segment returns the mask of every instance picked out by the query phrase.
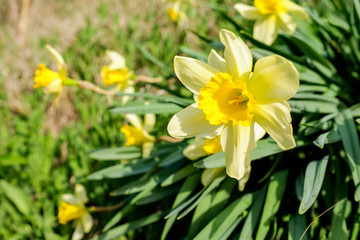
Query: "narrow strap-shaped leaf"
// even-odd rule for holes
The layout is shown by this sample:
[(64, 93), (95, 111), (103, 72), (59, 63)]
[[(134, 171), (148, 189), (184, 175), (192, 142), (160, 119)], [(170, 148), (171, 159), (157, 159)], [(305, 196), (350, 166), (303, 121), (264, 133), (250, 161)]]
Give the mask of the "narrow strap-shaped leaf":
[[(192, 193), (195, 188), (198, 185), (193, 183), (198, 183), (200, 179), (200, 173), (195, 173), (186, 178), (186, 179), (178, 193), (173, 203), (172, 209), (174, 209), (177, 207), (189, 197)], [(175, 221), (179, 213), (175, 213), (167, 219), (161, 236), (161, 240), (165, 240), (167, 235)]]
[[(306, 219), (305, 215), (301, 215), (294, 213), (296, 214), (293, 214), (290, 220), (289, 225), (288, 240), (299, 240), (307, 226), (306, 225)], [(302, 239), (303, 240), (307, 240), (307, 235), (306, 233)]]
[(131, 231), (150, 224), (155, 222), (161, 219), (166, 214), (163, 212), (161, 213), (155, 213), (141, 219), (137, 220), (133, 222), (123, 224), (108, 231), (95, 238), (92, 239), (94, 240), (110, 240), (114, 239)]
[(170, 175), (165, 181), (161, 183), (161, 186), (164, 187), (168, 186), (188, 176), (194, 172), (198, 170), (198, 169), (193, 166), (193, 164), (189, 164), (175, 173)]
[(201, 231), (193, 240), (214, 239), (218, 239), (222, 237), (227, 231), (230, 226), (235, 222), (237, 222), (238, 218), (243, 214), (246, 209), (250, 207), (254, 200), (254, 193), (249, 193), (239, 198), (232, 203), (225, 209), (215, 218), (208, 224)]
[(169, 114), (176, 113), (183, 109), (183, 108), (176, 104), (172, 103), (149, 103), (151, 104), (138, 105), (134, 105), (119, 107), (113, 108), (109, 111), (114, 114), (131, 114), (129, 113), (136, 114), (145, 114), (149, 113), (158, 114)]
[(252, 239), (252, 236), (255, 231), (256, 227), (261, 215), (261, 212), (263, 208), (263, 204), (265, 199), (266, 188), (267, 184), (256, 194), (255, 199), (253, 205), (247, 216), (243, 226), (242, 227), (240, 235), (238, 239), (240, 240), (245, 239)]
[(141, 157), (141, 148), (131, 146), (127, 147), (122, 147), (108, 148), (96, 150), (91, 153), (90, 152), (90, 157), (94, 159), (103, 161), (114, 160), (128, 160), (137, 158)]
[[(346, 109), (339, 114), (335, 119), (337, 125), (340, 133), (346, 156), (348, 165), (352, 174), (353, 180), (356, 187), (360, 185), (360, 146), (357, 132), (353, 118), (350, 110)], [(360, 201), (359, 197), (354, 199), (357, 201)]]
[(266, 236), (270, 229), (272, 221), (276, 214), (279, 209), (283, 194), (286, 186), (289, 168), (275, 173), (270, 179), (270, 180), (266, 196), (265, 204), (263, 210), (257, 234), (255, 239), (258, 240), (266, 239)]
[(301, 204), (300, 202), (299, 213), (301, 214), (305, 213), (313, 204), (317, 198), (318, 195), (321, 189), (325, 174), (329, 157), (330, 156), (326, 156), (321, 160), (317, 161), (313, 161), (309, 163), (306, 169), (304, 181), (304, 185)]

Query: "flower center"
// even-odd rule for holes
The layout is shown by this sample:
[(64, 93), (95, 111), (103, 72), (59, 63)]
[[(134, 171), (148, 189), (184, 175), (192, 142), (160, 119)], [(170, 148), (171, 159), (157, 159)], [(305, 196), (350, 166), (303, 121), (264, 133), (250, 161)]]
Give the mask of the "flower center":
[(112, 84), (117, 84), (122, 85), (122, 89), (126, 88), (128, 76), (129, 72), (126, 68), (120, 69), (110, 70), (108, 66), (104, 66), (102, 70), (102, 80), (105, 85), (108, 86)]
[(45, 87), (49, 85), (55, 80), (57, 79), (61, 79), (60, 75), (56, 72), (49, 69), (43, 64), (39, 64), (38, 67), (38, 68), (35, 73), (34, 81), (35, 83), (33, 87), (36, 88)]
[(121, 132), (125, 134), (126, 142), (125, 141), (125, 146), (140, 146), (147, 140), (145, 136), (144, 135), (142, 130), (136, 128), (129, 125), (125, 125), (121, 127)]
[(271, 14), (278, 13), (284, 11), (285, 11), (284, 2), (283, 0), (254, 0), (254, 4), (257, 9), (263, 14)]
[(58, 210), (59, 210), (58, 215), (59, 223), (61, 224), (65, 224), (70, 221), (72, 220), (81, 218), (84, 214), (85, 212), (85, 208), (81, 206), (76, 205), (72, 205), (65, 202), (61, 202), (61, 203)]
[(220, 136), (218, 136), (212, 139), (206, 139), (204, 144), (203, 145), (203, 150), (209, 155), (217, 153), (221, 151), (222, 151), (222, 149), (220, 141)]
[(245, 83), (240, 80), (233, 81), (232, 77), (226, 73), (216, 73), (204, 87), (199, 91), (198, 105), (199, 109), (202, 109), (208, 121), (213, 125), (218, 125), (223, 123), (227, 124), (230, 120), (235, 124), (239, 123), (244, 126), (250, 126), (253, 118), (253, 107), (256, 103), (253, 99), (253, 95), (247, 91)]

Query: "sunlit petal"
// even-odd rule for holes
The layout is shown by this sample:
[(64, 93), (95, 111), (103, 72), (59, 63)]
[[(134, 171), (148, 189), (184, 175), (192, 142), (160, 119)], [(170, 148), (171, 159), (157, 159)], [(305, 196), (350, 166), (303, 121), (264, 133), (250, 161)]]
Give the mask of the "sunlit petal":
[(155, 114), (148, 113), (150, 114), (145, 114), (144, 119), (144, 127), (143, 125), (144, 130), (148, 132), (152, 131), (154, 127), (156, 122), (156, 118)]
[(86, 190), (84, 186), (80, 184), (76, 184), (75, 187), (75, 195), (76, 197), (80, 202), (84, 204), (84, 203), (88, 202), (88, 199)]
[(254, 125), (244, 127), (239, 124), (235, 125), (229, 124), (224, 128), (221, 138), (221, 143), (224, 153), (225, 151), (226, 168), (227, 174), (231, 177), (241, 181), (246, 182), (249, 176), (251, 169), (250, 163), (251, 161), (250, 152), (256, 147), (254, 129)]
[(254, 127), (255, 141), (257, 141), (264, 137), (264, 136), (266, 133), (266, 132), (259, 124), (255, 122)]
[(278, 15), (280, 22), (279, 20), (279, 25), (280, 29), (284, 30), (286, 32), (291, 35), (294, 33), (297, 25), (296, 20), (292, 17), (286, 13), (283, 13), (283, 12)]
[(109, 70), (121, 69), (126, 68), (126, 62), (124, 57), (119, 53), (115, 51), (109, 50), (106, 51), (106, 56), (108, 57), (110, 61)]
[(82, 228), (83, 226), (84, 233), (86, 233), (90, 232), (91, 229), (93, 225), (93, 220), (92, 216), (88, 213), (87, 212), (83, 215), (82, 220)]
[(225, 59), (220, 56), (214, 49), (212, 49), (208, 57), (208, 64), (215, 69), (216, 69), (220, 72), (227, 72), (227, 68), (226, 64)]
[(203, 146), (205, 142), (205, 138), (196, 138), (194, 142), (190, 143), (183, 151), (183, 153), (187, 158), (191, 160), (195, 160), (199, 158), (207, 155), (208, 154), (204, 151)]
[(142, 123), (142, 121), (138, 115), (134, 114), (125, 114), (124, 116), (126, 120), (130, 122), (132, 126), (138, 129), (142, 129), (143, 128)]
[(210, 79), (218, 71), (207, 64), (198, 60), (191, 58), (186, 57), (176, 56), (174, 60), (174, 66), (175, 72), (179, 79), (183, 84), (188, 89), (195, 94), (198, 94), (201, 88), (206, 85), (206, 84)]
[(246, 83), (248, 81), (252, 68), (252, 55), (249, 49), (245, 43), (237, 36), (233, 33), (227, 30), (222, 29), (220, 32), (220, 38), (221, 42), (225, 45), (225, 49), (224, 54), (227, 66), (228, 71), (232, 76), (235, 80), (240, 79)]
[(293, 135), (293, 131), (291, 123), (290, 107), (288, 103), (284, 101), (279, 101), (281, 102), (277, 102), (266, 104), (258, 104), (255, 109), (254, 114), (254, 120), (262, 126), (266, 131), (277, 143), (279, 147), (283, 150), (287, 150), (295, 147), (296, 144)]
[(254, 27), (253, 35), (255, 39), (270, 45), (274, 42), (278, 34), (278, 28), (276, 18), (277, 18), (275, 14), (270, 15), (266, 16), (265, 17), (256, 21)]
[(299, 84), (299, 76), (297, 71), (295, 67), (291, 62), (284, 58), (277, 55), (273, 55), (262, 58), (255, 63), (254, 72), (248, 84), (249, 91), (253, 94), (254, 98), (257, 103), (265, 102), (274, 99), (278, 99), (287, 100), (294, 96), (298, 90)]
[(75, 230), (72, 236), (72, 240), (81, 240), (83, 238), (84, 234), (84, 230), (82, 224), (82, 222), (81, 221), (77, 221), (76, 225)]
[(198, 109), (197, 104), (193, 104), (182, 110), (173, 116), (168, 125), (168, 131), (171, 136), (180, 138), (183, 137), (188, 137), (214, 135), (212, 134), (219, 135), (223, 126), (224, 125), (212, 125), (206, 120), (205, 115), (202, 110)]
[(305, 9), (296, 4), (295, 3), (288, 0), (286, 0), (284, 3), (284, 5), (287, 10), (287, 11), (291, 12), (297, 17), (303, 19), (308, 19), (309, 17)]
[(62, 71), (66, 69), (65, 63), (63, 58), (59, 52), (49, 45), (46, 45), (46, 48), (53, 58), (56, 63), (57, 63), (58, 69), (60, 71)]
[(81, 204), (77, 198), (78, 197), (76, 197), (72, 194), (62, 194), (61, 199), (62, 197), (62, 200), (69, 204), (73, 205), (77, 205)]
[(256, 7), (247, 5), (246, 4), (238, 3), (234, 5), (234, 7), (241, 15), (243, 17), (246, 19), (250, 20), (254, 20), (262, 17), (262, 15)]

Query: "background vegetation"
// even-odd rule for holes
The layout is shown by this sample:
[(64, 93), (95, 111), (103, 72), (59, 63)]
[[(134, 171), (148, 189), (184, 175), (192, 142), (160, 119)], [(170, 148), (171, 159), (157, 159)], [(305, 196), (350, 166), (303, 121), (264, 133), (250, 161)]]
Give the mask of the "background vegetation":
[[(91, 206), (111, 206), (123, 201), (124, 207), (117, 211), (94, 214), (94, 228), (85, 238), (114, 239), (157, 239), (161, 238), (176, 239), (247, 239), (252, 236), (258, 239), (298, 239), (310, 223), (325, 210), (340, 202), (334, 209), (321, 217), (306, 234), (304, 239), (357, 239), (359, 234), (360, 167), (359, 126), (354, 121), (354, 117), (359, 117), (359, 90), (360, 54), (359, 33), (360, 1), (304, 1), (311, 19), (307, 22), (301, 20), (294, 36), (281, 35), (273, 47), (265, 46), (251, 38), (251, 22), (244, 21), (232, 7), (237, 1), (198, 1), (186, 11), (188, 19), (180, 27), (171, 22), (167, 15), (165, 2), (136, 0), (128, 1), (105, 0), (49, 1), (42, 0), (22, 1), (2, 0), (0, 4), (0, 226), (0, 239), (69, 239), (74, 228), (70, 225), (59, 225), (56, 216), (61, 194), (73, 192), (74, 183), (82, 183), (88, 191)], [(67, 88), (58, 107), (50, 111), (50, 101), (42, 91), (32, 89), (34, 72), (41, 61), (54, 68), (44, 46), (50, 44), (62, 53), (72, 78), (86, 80), (101, 86), (100, 71), (105, 62), (105, 49), (120, 51), (126, 58), (127, 66), (138, 74), (164, 78), (161, 84), (140, 84), (136, 87), (139, 92), (173, 95), (191, 101), (191, 94), (178, 83), (173, 72), (173, 57), (179, 53), (205, 60), (211, 48), (222, 49), (217, 37), (220, 27), (240, 33), (251, 47), (255, 59), (274, 53), (282, 55), (294, 62), (300, 73), (301, 86), (295, 98), (290, 101), (298, 149), (280, 153), (269, 138), (260, 143), (253, 166), (253, 172), (245, 192), (238, 192), (235, 181), (221, 174), (205, 189), (199, 181), (202, 168), (222, 166), (221, 154), (201, 160), (196, 167), (180, 154), (188, 142), (169, 144), (161, 143), (157, 145), (150, 160), (156, 163), (147, 174), (121, 176), (121, 171), (115, 171), (121, 157), (95, 150), (122, 146), (124, 140), (120, 130), (124, 120), (121, 115), (111, 114), (109, 109), (120, 105), (120, 101), (75, 88)], [(156, 135), (166, 135), (166, 127), (171, 113), (157, 115)], [(106, 177), (100, 169), (108, 170), (116, 177)], [(143, 180), (149, 180), (150, 187), (140, 188)], [(107, 158), (117, 161), (103, 161)]]

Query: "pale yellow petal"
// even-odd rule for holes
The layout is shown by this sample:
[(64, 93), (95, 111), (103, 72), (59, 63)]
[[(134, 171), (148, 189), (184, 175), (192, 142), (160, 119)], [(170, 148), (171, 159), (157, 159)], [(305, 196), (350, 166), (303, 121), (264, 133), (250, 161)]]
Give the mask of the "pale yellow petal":
[(91, 229), (93, 225), (93, 219), (91, 215), (87, 212), (83, 215), (82, 220), (82, 225), (84, 233), (86, 233), (90, 232)]
[(254, 20), (262, 17), (262, 15), (256, 7), (248, 5), (242, 3), (238, 3), (234, 5), (234, 7), (241, 15), (243, 17), (246, 19), (250, 20)]
[(247, 183), (250, 176), (251, 171), (247, 171), (249, 172), (246, 172), (244, 176), (239, 180), (238, 181), (238, 187), (239, 191), (243, 191), (245, 187), (246, 183)]
[(297, 24), (295, 19), (286, 13), (282, 12), (278, 15), (280, 22), (279, 20), (279, 25), (280, 29), (291, 35), (295, 32)]
[(265, 130), (277, 143), (281, 150), (288, 150), (295, 147), (296, 144), (293, 135), (293, 131), (291, 123), (290, 107), (288, 103), (284, 101), (265, 104), (258, 104), (254, 110), (254, 120), (262, 126)]
[(88, 200), (88, 199), (86, 190), (84, 186), (80, 184), (76, 184), (75, 187), (75, 195), (78, 200), (83, 204), (89, 201)]
[(199, 158), (207, 155), (208, 154), (204, 151), (203, 146), (205, 142), (205, 138), (196, 138), (194, 142), (190, 143), (183, 151), (183, 153), (187, 158), (191, 160), (195, 160)]
[(76, 226), (73, 234), (71, 239), (74, 240), (81, 240), (83, 238), (84, 234), (84, 230), (82, 225), (82, 221), (78, 220), (76, 223)]
[(294, 96), (298, 90), (299, 84), (299, 76), (298, 72), (293, 63), (282, 57), (277, 55), (272, 55), (259, 59), (255, 64), (254, 71), (248, 84), (248, 90), (253, 94), (254, 98), (257, 103), (261, 103), (275, 99), (287, 100)]
[(215, 69), (216, 69), (220, 72), (227, 72), (227, 68), (226, 64), (225, 59), (220, 56), (214, 49), (212, 49), (208, 57), (208, 64)]
[(257, 141), (263, 138), (266, 133), (266, 132), (259, 124), (255, 122), (254, 127), (255, 141)]
[(221, 138), (221, 143), (224, 153), (225, 153), (226, 167), (227, 174), (231, 177), (243, 182), (247, 182), (251, 169), (250, 163), (251, 159), (250, 153), (256, 146), (254, 130), (254, 125), (248, 126), (241, 126), (240, 124), (234, 125), (229, 123), (224, 129)]
[(62, 80), (60, 79), (56, 79), (52, 81), (48, 86), (44, 88), (44, 92), (47, 94), (60, 94), (62, 91), (63, 86), (62, 85)]
[(153, 130), (156, 123), (156, 118), (155, 114), (147, 113), (149, 114), (145, 114), (144, 119), (144, 127), (143, 127), (145, 131), (149, 132)]
[(179, 138), (186, 137), (203, 136), (212, 135), (214, 134), (219, 135), (223, 125), (211, 125), (206, 119), (206, 117), (202, 110), (198, 109), (197, 104), (193, 104), (182, 110), (173, 116), (168, 125), (168, 131), (171, 136)]
[(46, 45), (46, 48), (53, 58), (54, 60), (57, 64), (59, 71), (60, 71), (66, 68), (65, 63), (63, 58), (59, 52), (49, 45)]
[(288, 12), (290, 12), (296, 16), (297, 17), (305, 20), (309, 18), (309, 16), (306, 11), (305, 9), (291, 1), (287, 0), (284, 3), (284, 5)]
[(225, 168), (221, 167), (219, 168), (213, 168), (205, 169), (202, 174), (201, 178), (201, 182), (203, 185), (205, 187), (209, 185), (224, 169)]
[(109, 50), (107, 50), (106, 53), (106, 55), (110, 61), (109, 70), (113, 70), (126, 68), (126, 62), (124, 57), (119, 53), (115, 51)]
[(225, 45), (225, 49), (224, 53), (225, 59), (227, 66), (228, 71), (232, 76), (235, 80), (240, 79), (246, 83), (248, 80), (252, 70), (252, 55), (248, 47), (241, 38), (237, 36), (233, 33), (227, 30), (222, 29), (220, 32), (220, 41)]
[(209, 65), (205, 63), (195, 59), (186, 57), (176, 56), (174, 60), (174, 67), (176, 75), (185, 87), (195, 94), (198, 94), (201, 88), (205, 86), (209, 82), (210, 78), (214, 76), (217, 70), (213, 68)]
[(153, 141), (148, 141), (150, 142), (145, 142), (142, 146), (142, 156), (143, 158), (147, 158), (150, 157), (151, 153), (152, 150), (154, 145)]
[(132, 126), (138, 129), (143, 129), (142, 122), (141, 118), (138, 115), (134, 114), (125, 114), (124, 117), (126, 120), (130, 122)]
[(76, 198), (78, 197), (76, 197), (72, 194), (62, 194), (61, 198), (62, 198), (63, 201), (71, 205), (78, 205), (82, 203)]
[(266, 16), (264, 18), (260, 19), (255, 22), (254, 27), (253, 35), (256, 40), (260, 41), (269, 45), (270, 45), (274, 42), (278, 35), (278, 31), (277, 16), (274, 14)]

